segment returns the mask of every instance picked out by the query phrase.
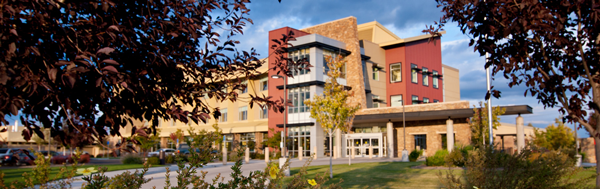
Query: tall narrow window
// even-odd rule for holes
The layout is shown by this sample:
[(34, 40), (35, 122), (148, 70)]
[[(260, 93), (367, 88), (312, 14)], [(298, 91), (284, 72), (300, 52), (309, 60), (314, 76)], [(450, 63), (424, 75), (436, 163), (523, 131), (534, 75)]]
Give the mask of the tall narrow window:
[(247, 106), (242, 106), (244, 107), (240, 107), (239, 110), (239, 120), (242, 121), (247, 120), (248, 111)]
[(402, 80), (402, 70), (401, 63), (397, 63), (395, 64), (391, 64), (390, 67), (390, 79), (391, 83), (397, 82), (401, 82)]
[[(336, 60), (339, 55), (338, 53), (331, 51), (327, 50), (323, 50), (323, 74), (327, 74), (330, 68), (329, 67), (327, 64), (327, 60), (333, 61)], [(340, 73), (340, 78), (345, 78), (346, 72), (346, 65), (344, 64), (340, 69), (341, 75)]]
[(417, 70), (414, 68), (417, 68), (417, 65), (413, 64), (411, 64), (411, 82), (414, 83), (418, 83), (418, 82), (417, 75), (418, 77)]
[(261, 91), (264, 91), (268, 90), (268, 77), (263, 77), (265, 78), (261, 78), (260, 83)]
[(413, 95), (412, 98), (412, 104), (419, 104), (419, 100), (418, 96)]
[(403, 95), (393, 95), (393, 97), (392, 95), (390, 99), (391, 101), (391, 107), (397, 107), (402, 106), (403, 101), (402, 96)]
[(376, 81), (380, 80), (379, 79), (379, 68), (377, 67), (373, 67), (372, 70), (372, 79)]
[(222, 109), (220, 110), (221, 116), (219, 117), (219, 121), (222, 122), (227, 122), (227, 114), (228, 116), (227, 112), (227, 108)]
[(424, 104), (429, 103), (429, 98), (425, 98), (424, 96), (423, 101)]
[(429, 86), (428, 77), (428, 68), (423, 67), (422, 70), (422, 76), (423, 82), (422, 80), (423, 86)]
[(260, 118), (263, 119), (267, 119), (268, 117), (268, 107), (266, 106), (264, 107), (262, 107), (260, 111)]
[(437, 88), (435, 89), (439, 88), (438, 83), (438, 72), (434, 70), (432, 72), (432, 80), (433, 88)]
[(242, 90), (242, 94), (244, 94), (248, 92), (248, 86), (249, 88), (248, 84), (248, 80), (243, 80), (241, 84), (244, 86), (241, 86), (245, 88)]
[(421, 150), (425, 150), (427, 149), (426, 136), (427, 135), (414, 135), (415, 145), (415, 149), (417, 149), (417, 146), (420, 147)]
[(288, 113), (296, 113), (307, 112), (309, 111), (309, 107), (307, 107), (303, 100), (310, 99), (310, 87), (299, 87), (297, 88), (293, 88), (288, 90), (288, 101), (292, 103), (293, 107), (289, 107), (288, 109)]
[(375, 95), (372, 96), (372, 97), (374, 101), (373, 102), (373, 108), (379, 108), (379, 102), (374, 100), (379, 100), (379, 96)]

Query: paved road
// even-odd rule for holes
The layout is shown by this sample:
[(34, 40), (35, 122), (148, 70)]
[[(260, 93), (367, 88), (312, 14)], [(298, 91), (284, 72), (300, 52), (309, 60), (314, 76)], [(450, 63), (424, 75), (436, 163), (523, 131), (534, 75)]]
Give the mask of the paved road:
[[(198, 173), (200, 170), (209, 172), (205, 178), (211, 179), (216, 177), (219, 172), (226, 182), (230, 179), (231, 167), (235, 163), (229, 162), (226, 166), (221, 163), (209, 163), (205, 167), (198, 169)], [(148, 183), (141, 188), (152, 188), (152, 186), (156, 186), (158, 188), (163, 188), (165, 184), (165, 173), (166, 167), (158, 167), (154, 168), (150, 168), (144, 178), (154, 178)], [(247, 176), (251, 172), (258, 170), (263, 170), (266, 166), (265, 160), (251, 160), (250, 162), (243, 165), (242, 168), (243, 174)], [(384, 158), (375, 158), (371, 159), (367, 158), (354, 158), (351, 163), (380, 162), (400, 162), (400, 159), (396, 158), (392, 159)], [(311, 166), (318, 165), (329, 165), (329, 158), (320, 158), (312, 161)], [(173, 165), (168, 167), (171, 171), (170, 176), (171, 182), (176, 184), (176, 170), (178, 169), (176, 165)], [(292, 158), (290, 167), (302, 167), (306, 161), (306, 158), (302, 161)], [(333, 160), (333, 164), (348, 164), (348, 158), (339, 158)], [(79, 188), (83, 182), (79, 177), (75, 177), (76, 181), (71, 185), (75, 188)], [(114, 171), (105, 173), (105, 175), (111, 177), (124, 172), (125, 170), (120, 171)], [(135, 169), (128, 171), (134, 172)]]

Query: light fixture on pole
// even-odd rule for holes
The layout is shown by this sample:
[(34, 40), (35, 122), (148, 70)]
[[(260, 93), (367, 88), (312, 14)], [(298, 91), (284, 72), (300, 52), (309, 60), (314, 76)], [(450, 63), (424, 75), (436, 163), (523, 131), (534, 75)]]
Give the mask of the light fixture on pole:
[[(284, 119), (282, 135), (282, 157), (279, 161), (279, 166), (281, 170), (287, 160), (286, 137), (286, 133), (287, 113), (287, 91), (286, 87), (287, 83), (287, 76), (273, 75), (270, 77), (274, 79), (279, 79), (283, 78), (284, 82), (283, 86), (284, 96)], [(287, 168), (283, 171), (285, 176), (289, 176), (290, 175), (289, 168)]]
[(405, 106), (403, 100), (399, 100), (399, 103), (400, 101), (403, 108), (403, 134), (404, 144), (404, 148), (402, 152), (402, 157), (401, 161), (403, 162), (407, 162), (409, 161), (408, 156), (408, 152), (406, 148), (406, 133), (405, 128)]
[(284, 93), (284, 119), (283, 126), (284, 130), (282, 132), (282, 153), (282, 157), (288, 158), (287, 157), (287, 153), (285, 153), (286, 145), (286, 132), (287, 114), (287, 93), (286, 88), (287, 82), (287, 78), (283, 76), (277, 75), (272, 75), (271, 78), (276, 79), (283, 79), (284, 81), (283, 89)]

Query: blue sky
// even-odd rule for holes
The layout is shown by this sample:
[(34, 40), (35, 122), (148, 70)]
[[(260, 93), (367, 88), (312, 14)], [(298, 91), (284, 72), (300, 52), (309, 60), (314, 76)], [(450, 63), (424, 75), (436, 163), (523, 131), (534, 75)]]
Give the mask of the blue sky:
[[(430, 25), (439, 20), (441, 13), (434, 0), (422, 1), (396, 1), (356, 0), (332, 1), (306, 0), (298, 1), (284, 0), (280, 3), (275, 0), (260, 0), (250, 4), (250, 18), (254, 21), (254, 25), (249, 25), (244, 31), (244, 35), (237, 38), (241, 43), (240, 49), (248, 50), (253, 46), (263, 58), (267, 55), (268, 47), (267, 43), (268, 31), (287, 26), (298, 29), (351, 16), (356, 17), (359, 24), (373, 21), (377, 21), (402, 38), (422, 35), (426, 25)], [(462, 33), (455, 23), (450, 23), (444, 28), (447, 32), (442, 38), (442, 63), (457, 68), (460, 72), (461, 100), (469, 100), (472, 106), (483, 100), (486, 92), (486, 85), (484, 64), (485, 58), (480, 56), (468, 45), (470, 38)], [(543, 104), (538, 104), (538, 100), (532, 97), (524, 97), (525, 87), (508, 88), (507, 81), (503, 77), (499, 77), (491, 83), (497, 89), (502, 92), (502, 97), (498, 99), (492, 99), (493, 106), (500, 105), (530, 105), (533, 109), (534, 114), (524, 115), (525, 124), (530, 123), (537, 127), (544, 128), (550, 124), (554, 123), (554, 119), (560, 116), (557, 108), (544, 108)], [(501, 122), (514, 123), (516, 116), (501, 116)], [(590, 135), (581, 128), (578, 132), (579, 137), (586, 137)], [(573, 124), (567, 124), (572, 128)]]
[[(243, 36), (235, 37), (242, 42), (237, 46), (242, 50), (249, 50), (253, 47), (262, 55), (258, 58), (266, 57), (268, 49), (268, 31), (287, 26), (298, 29), (351, 16), (357, 17), (358, 24), (374, 21), (378, 21), (401, 38), (423, 35), (422, 31), (426, 25), (430, 25), (442, 15), (434, 0), (420, 1), (387, 1), (365, 0), (329, 0), (325, 1), (313, 0), (284, 0), (280, 3), (275, 0), (260, 0), (250, 4), (250, 18), (254, 21), (254, 25), (249, 25), (245, 28)], [(462, 34), (456, 24), (450, 23), (445, 27), (446, 33), (442, 38), (442, 60), (444, 64), (460, 69), (461, 99), (470, 101), (472, 105), (484, 100), (486, 90), (485, 79), (484, 58), (479, 56), (468, 44), (470, 38)], [(532, 107), (534, 113), (529, 115), (523, 115), (526, 124), (531, 123), (537, 127), (543, 128), (553, 123), (555, 118), (560, 116), (557, 108), (552, 108), (545, 109), (535, 98), (522, 96), (526, 88), (522, 87), (509, 88), (505, 79), (501, 77), (491, 83), (503, 93), (501, 98), (492, 100), (492, 105), (528, 105)], [(515, 123), (515, 116), (502, 116), (500, 122)], [(586, 137), (590, 135), (581, 128), (578, 132), (579, 137)], [(11, 125), (15, 123), (11, 119)]]

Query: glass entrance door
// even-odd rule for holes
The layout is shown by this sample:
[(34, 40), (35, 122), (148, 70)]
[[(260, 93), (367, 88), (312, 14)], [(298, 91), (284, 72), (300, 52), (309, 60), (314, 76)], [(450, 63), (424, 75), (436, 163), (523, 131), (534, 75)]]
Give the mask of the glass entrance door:
[(356, 134), (350, 134), (345, 137), (350, 137), (346, 143), (346, 155), (350, 156), (351, 151), (353, 148), (355, 157), (367, 157), (371, 154), (375, 157), (382, 157), (383, 146), (381, 146), (382, 137), (382, 133), (371, 133), (367, 134), (361, 133)]

